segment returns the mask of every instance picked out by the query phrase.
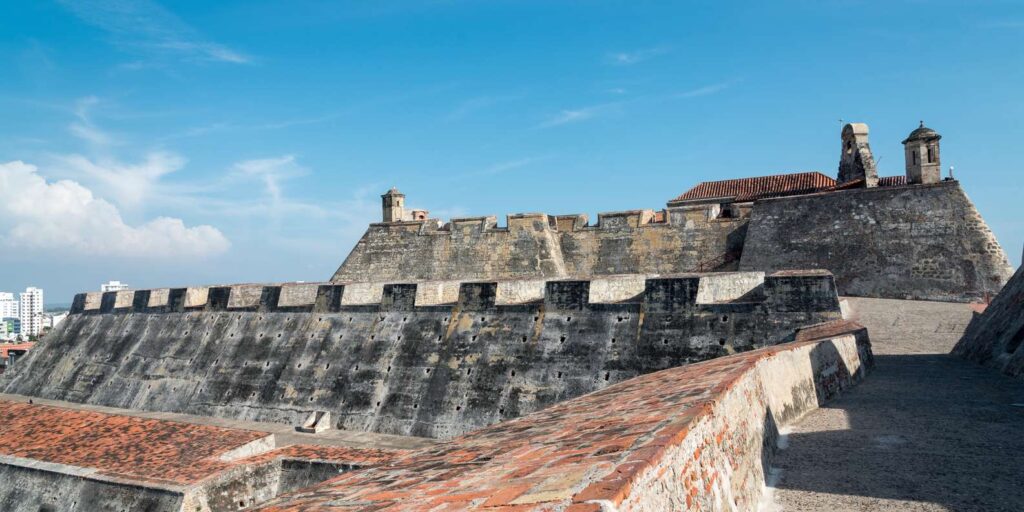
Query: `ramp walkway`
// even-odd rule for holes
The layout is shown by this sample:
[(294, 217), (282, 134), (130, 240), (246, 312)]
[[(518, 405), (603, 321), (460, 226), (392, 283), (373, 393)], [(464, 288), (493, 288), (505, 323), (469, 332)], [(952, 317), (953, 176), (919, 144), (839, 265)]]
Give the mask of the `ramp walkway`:
[(776, 468), (774, 496), (761, 509), (790, 512), (805, 511), (1024, 511), (1024, 486), (1019, 485), (1024, 464), (1024, 383), (948, 354), (971, 318), (971, 308), (965, 304), (850, 298), (854, 319), (868, 327), (877, 364), (865, 381), (837, 399), (826, 404), (795, 424), (783, 444), (788, 444), (771, 464)]

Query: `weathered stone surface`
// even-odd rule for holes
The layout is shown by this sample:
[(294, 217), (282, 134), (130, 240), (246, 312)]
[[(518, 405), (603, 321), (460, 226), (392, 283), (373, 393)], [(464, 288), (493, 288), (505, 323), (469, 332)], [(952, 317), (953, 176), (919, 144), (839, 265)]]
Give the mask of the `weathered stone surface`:
[(997, 369), (1008, 375), (1024, 380), (1024, 311), (1024, 267), (1022, 267), (982, 313), (974, 315), (964, 335), (954, 348), (953, 353), (960, 356)]
[[(231, 309), (231, 294), (237, 289), (251, 298), (250, 287), (211, 287), (203, 294), (175, 288), (170, 295), (199, 297), (186, 302), (170, 300), (171, 306), (152, 308), (140, 299), (136, 308), (106, 312), (77, 310), (7, 375), (7, 393), (132, 409), (176, 412), (299, 425), (312, 411), (329, 411), (339, 429), (447, 438), (502, 420), (513, 418), (641, 374), (791, 340), (798, 327), (841, 318), (840, 307), (832, 276), (820, 271), (808, 274), (784, 273), (769, 276), (737, 274), (714, 275), (714, 286), (704, 286), (699, 274), (647, 280), (642, 295), (626, 302), (592, 302), (589, 281), (550, 281), (541, 299), (519, 304), (500, 304), (498, 283), (465, 283), (456, 304), (417, 306), (417, 284), (384, 285), (377, 305), (343, 305), (346, 285), (318, 285), (318, 298), (331, 294), (333, 304), (314, 311), (314, 304), (281, 306), (271, 300), (282, 287), (265, 286), (259, 306)], [(701, 289), (718, 289), (719, 302), (700, 303)], [(731, 275), (737, 285), (725, 285)]]
[(742, 270), (828, 269), (835, 275), (840, 294), (854, 296), (953, 301), (968, 301), (996, 293), (1010, 277), (1012, 269), (1000, 245), (958, 183), (950, 181), (937, 184), (848, 190), (803, 196), (758, 201), (753, 208), (740, 266)]
[(437, 220), (372, 224), (332, 278), (334, 282), (398, 281), (541, 279), (564, 278), (586, 279), (615, 274), (655, 275), (685, 272), (734, 270), (759, 271), (812, 268), (827, 269), (836, 275), (840, 293), (855, 296), (967, 301), (998, 291), (1012, 273), (1005, 253), (956, 181), (924, 185), (855, 189), (756, 201), (748, 218), (721, 218), (718, 204), (667, 208), (662, 222), (649, 210), (601, 214), (597, 226), (587, 225), (585, 216), (509, 215), (507, 228), (496, 228), (494, 217), (457, 219), (442, 227)]
[(654, 216), (650, 210), (601, 214), (597, 226), (587, 226), (585, 216), (552, 217), (542, 214), (509, 215), (506, 228), (497, 228), (494, 217), (455, 219), (441, 227), (435, 221), (372, 224), (331, 280), (338, 282), (367, 281), (367, 275), (378, 281), (475, 280), (576, 278), (618, 274), (663, 274), (716, 270), (731, 262), (726, 255), (739, 255), (747, 220), (710, 218), (705, 209), (669, 208), (666, 222), (653, 222)]
[(641, 376), (519, 419), (484, 428), (435, 447), (408, 453), (385, 465), (355, 472), (275, 500), (258, 510), (276, 512), (321, 509), (431, 511), (435, 510), (582, 511), (718, 511), (755, 510), (765, 481), (764, 469), (773, 458), (780, 429), (861, 379), (870, 363), (870, 348), (864, 329), (847, 323), (820, 339), (778, 346)]

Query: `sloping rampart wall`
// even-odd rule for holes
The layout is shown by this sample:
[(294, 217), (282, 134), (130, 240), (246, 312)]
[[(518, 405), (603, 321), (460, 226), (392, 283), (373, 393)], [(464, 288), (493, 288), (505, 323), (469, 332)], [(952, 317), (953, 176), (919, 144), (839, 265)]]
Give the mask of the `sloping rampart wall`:
[(997, 293), (1013, 273), (1008, 259), (992, 233), (958, 183), (948, 181), (935, 184), (851, 190), (758, 201), (753, 208), (740, 266), (741, 270), (828, 269), (834, 274), (840, 294), (867, 297), (948, 301), (968, 301)]
[[(331, 284), (189, 288), (113, 292), (77, 295), (72, 313), (0, 383), (8, 393), (117, 407), (297, 424), (312, 411), (329, 411), (338, 428), (444, 439), (539, 409), (645, 373), (790, 340), (798, 327), (841, 318), (838, 297), (830, 273), (784, 273), (754, 280), (738, 273), (735, 286), (725, 286), (722, 275), (705, 284), (698, 274), (645, 280), (636, 298), (622, 302), (597, 302), (589, 281), (550, 281), (534, 300), (520, 291), (508, 295), (524, 302), (505, 305), (498, 283), (462, 283), (455, 304), (416, 305), (417, 284), (386, 284), (375, 304), (345, 304), (346, 285)], [(602, 284), (603, 293), (628, 296), (636, 281), (626, 278), (620, 287)]]
[(994, 368), (1008, 375), (1024, 380), (1024, 266), (1018, 270), (1010, 281), (981, 314), (975, 314), (961, 339), (954, 348), (953, 353), (960, 356)]
[(591, 226), (584, 215), (549, 216), (542, 214), (509, 215), (507, 228), (497, 228), (494, 216), (455, 220), (442, 227), (437, 220), (372, 224), (331, 280), (335, 282), (374, 280), (386, 281), (544, 279), (566, 278), (583, 279), (616, 274), (663, 274), (736, 270), (771, 272), (790, 269), (827, 269), (835, 275), (840, 294), (866, 297), (955, 301), (972, 301), (997, 292), (1012, 273), (1007, 257), (987, 226), (956, 180), (936, 184), (857, 189), (756, 201), (748, 218), (722, 218), (719, 204), (667, 208), (662, 221), (650, 210), (600, 214), (598, 224)]

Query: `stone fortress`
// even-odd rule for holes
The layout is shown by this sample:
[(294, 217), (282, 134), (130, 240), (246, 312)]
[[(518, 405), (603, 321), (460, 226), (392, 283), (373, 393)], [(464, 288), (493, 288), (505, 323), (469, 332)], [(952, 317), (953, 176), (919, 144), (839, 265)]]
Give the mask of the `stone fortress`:
[[(585, 215), (507, 215), (505, 227), (494, 216), (440, 220), (405, 205), (405, 196), (395, 188), (382, 195), (382, 222), (372, 224), (329, 282), (222, 285), (88, 293), (76, 296), (70, 316), (0, 380), (0, 432), (20, 441), (0, 446), (0, 509), (14, 511), (218, 511), (218, 510), (756, 510), (783, 432), (865, 377), (875, 361), (870, 336), (878, 332), (856, 309), (889, 299), (895, 309), (938, 300), (953, 308), (997, 295), (1014, 273), (1002, 249), (956, 180), (941, 177), (939, 134), (922, 124), (903, 141), (906, 156), (905, 176), (879, 176), (864, 123), (843, 127), (837, 180), (816, 171), (701, 183), (668, 202), (666, 209), (602, 213), (591, 225)], [(990, 311), (975, 318), (956, 351), (979, 360), (993, 360), (989, 352), (1014, 353), (1024, 336), (1018, 300), (997, 296)], [(995, 358), (1007, 373), (1019, 375), (1024, 364), (1004, 354)], [(1019, 277), (1006, 289), (1020, 295)]]

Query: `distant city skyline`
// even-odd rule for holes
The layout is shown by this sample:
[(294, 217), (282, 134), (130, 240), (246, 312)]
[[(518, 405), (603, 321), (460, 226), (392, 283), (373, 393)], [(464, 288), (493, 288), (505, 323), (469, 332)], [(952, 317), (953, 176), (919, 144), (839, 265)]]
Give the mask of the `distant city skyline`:
[(1024, 4), (1008, 1), (777, 2), (679, 3), (494, 1), (294, 2), (249, 1), (199, 2), (44, 1), (0, 4), (6, 30), (0, 35), (5, 81), (0, 97), (0, 207), (0, 291), (42, 287), (52, 303), (70, 303), (74, 295), (116, 278), (139, 288), (328, 279), (370, 223), (380, 219), (380, 195), (394, 185), (407, 195), (407, 204), (441, 218), (526, 212), (583, 213), (665, 207), (665, 202), (701, 181), (815, 170), (835, 177), (840, 155), (840, 119), (870, 124), (871, 142), (881, 176), (903, 175), (903, 138), (922, 121), (943, 135), (943, 176), (950, 164), (1015, 265), (1020, 264), (1024, 234), (1016, 199), (1024, 192), (1017, 149), (1024, 135)]

